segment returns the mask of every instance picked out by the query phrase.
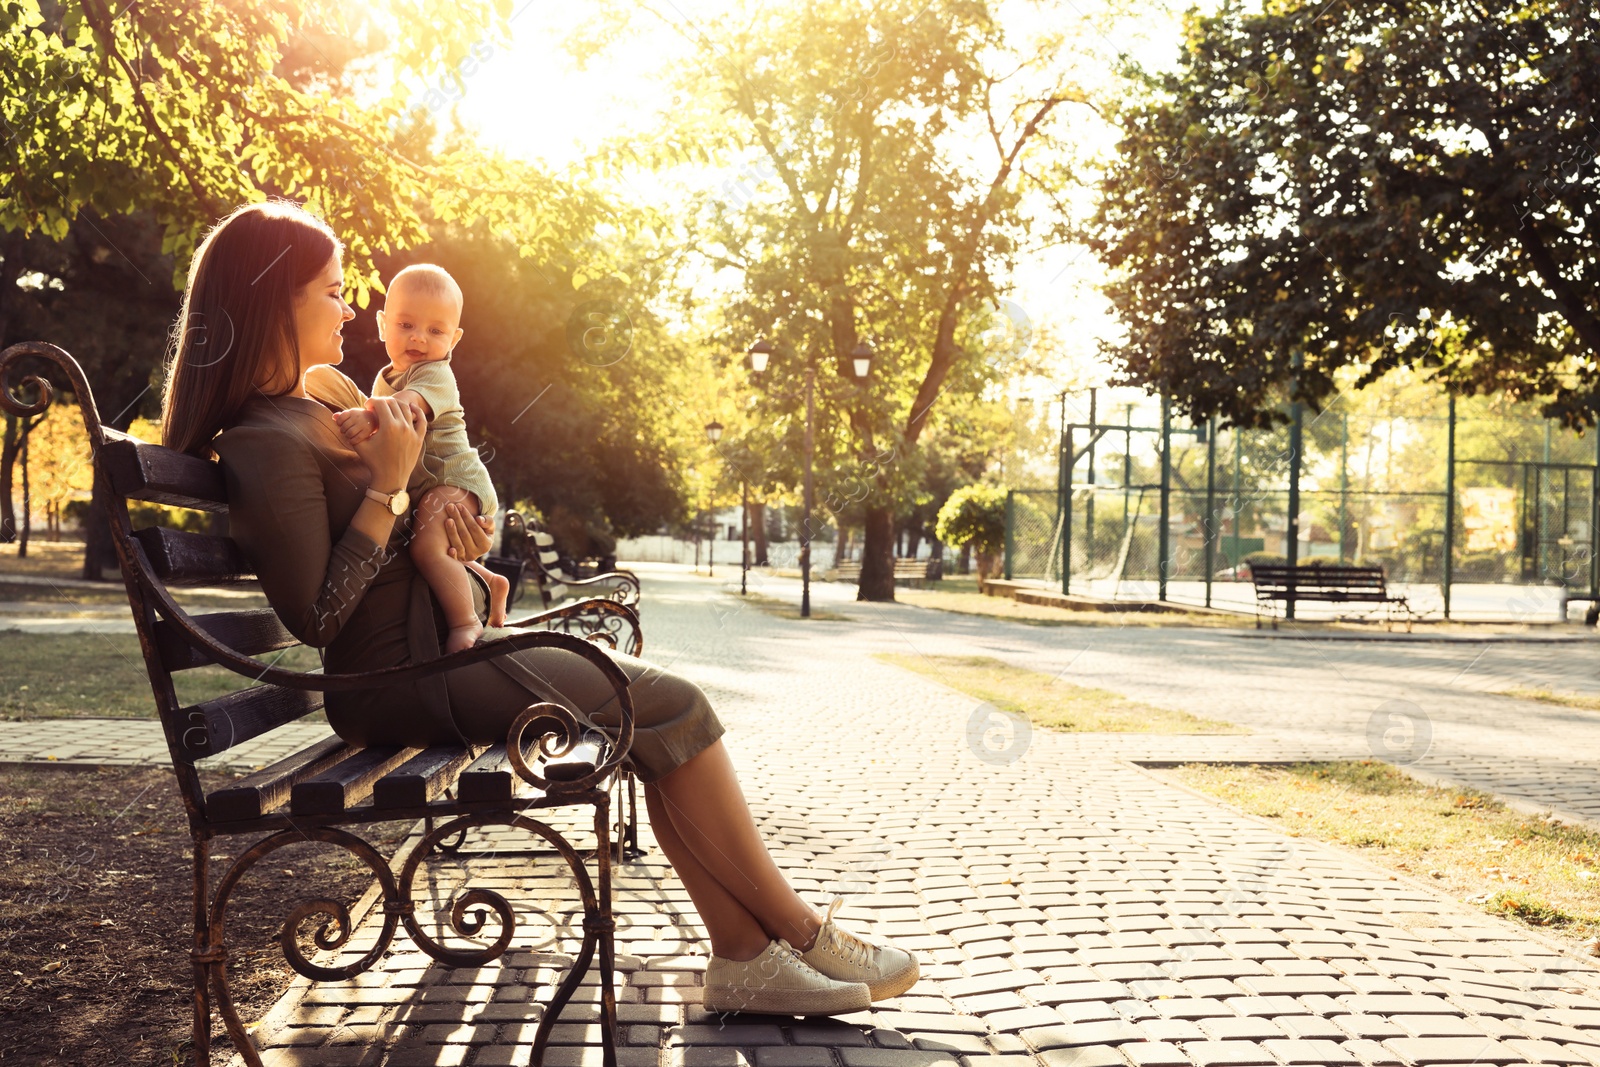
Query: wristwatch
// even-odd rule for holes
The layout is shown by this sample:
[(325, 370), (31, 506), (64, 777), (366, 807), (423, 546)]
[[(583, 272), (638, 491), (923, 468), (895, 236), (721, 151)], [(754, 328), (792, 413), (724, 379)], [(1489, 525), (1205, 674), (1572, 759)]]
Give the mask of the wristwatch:
[(394, 516), (399, 516), (405, 513), (409, 506), (409, 496), (407, 491), (404, 487), (392, 494), (385, 494), (370, 487), (365, 491), (367, 496), (385, 505)]

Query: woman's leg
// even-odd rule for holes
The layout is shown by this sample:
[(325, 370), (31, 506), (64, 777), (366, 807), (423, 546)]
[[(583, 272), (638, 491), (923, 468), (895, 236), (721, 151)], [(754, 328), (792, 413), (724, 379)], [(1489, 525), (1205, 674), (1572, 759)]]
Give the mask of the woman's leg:
[(658, 786), (652, 782), (643, 786), (651, 830), (672, 868), (687, 889), (695, 909), (708, 933), (713, 954), (727, 959), (746, 960), (757, 956), (771, 939), (757, 920), (699, 862), (677, 832), (668, 814)]
[(783, 938), (800, 951), (809, 950), (823, 921), (791, 888), (773, 860), (751, 816), (727, 750), (720, 739), (645, 789), (652, 830), (689, 892), (712, 940), (714, 954), (729, 959), (750, 959), (759, 953), (771, 939)]
[[(772, 939), (782, 937), (800, 952), (811, 948), (823, 920), (795, 894), (773, 862), (750, 813), (725, 747), (719, 737), (644, 787), (653, 832), (689, 893), (710, 936), (715, 956), (740, 960), (754, 958)], [(568, 651), (533, 648), (448, 673), (446, 677), (452, 708), (465, 737), (484, 744), (502, 741), (512, 718), (534, 699), (552, 699), (582, 711), (595, 725), (614, 729), (620, 721), (614, 693), (595, 668)], [(683, 742), (683, 735), (670, 732), (674, 723), (700, 723), (709, 706), (703, 693), (688, 680), (632, 657), (612, 654), (630, 678), (636, 709), (636, 749), (663, 761), (665, 750)], [(670, 731), (666, 740), (650, 736), (657, 728)]]

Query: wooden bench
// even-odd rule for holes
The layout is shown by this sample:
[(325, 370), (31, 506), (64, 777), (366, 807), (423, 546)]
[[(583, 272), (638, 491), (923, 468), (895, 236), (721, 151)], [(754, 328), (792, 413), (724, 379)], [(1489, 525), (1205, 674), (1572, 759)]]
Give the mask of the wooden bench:
[(616, 602), (636, 609), (640, 600), (642, 586), (637, 574), (622, 569), (601, 573), (589, 578), (577, 578), (564, 573), (554, 538), (536, 519), (531, 519), (513, 510), (505, 514), (501, 556), (490, 556), (486, 565), (513, 580), (513, 595), (519, 595), (521, 580), (531, 579), (538, 589), (544, 607), (548, 610), (571, 598), (585, 594)]
[[(173, 600), (169, 586), (235, 584), (254, 578), (238, 546), (228, 538), (155, 527), (132, 530), (127, 502), (146, 501), (225, 515), (227, 504), (219, 465), (148, 443), (103, 426), (87, 381), (77, 362), (56, 346), (31, 341), (0, 352), (0, 408), (14, 415), (39, 415), (53, 399), (36, 361), (51, 362), (77, 398), (90, 440), (95, 477), (108, 499), (111, 531), (193, 843), (194, 1064), (210, 1064), (210, 1016), (214, 1007), (244, 1062), (259, 1067), (262, 1061), (236, 1011), (229, 985), (225, 919), (233, 890), (256, 864), (281, 847), (314, 839), (345, 849), (371, 869), (380, 889), (376, 937), (362, 940), (360, 957), (336, 967), (307, 958), (300, 942), (308, 933), (320, 949), (335, 950), (350, 942), (354, 925), (344, 903), (316, 898), (289, 907), (279, 942), (292, 969), (313, 980), (339, 980), (364, 972), (384, 956), (401, 924), (421, 949), (444, 966), (483, 967), (506, 952), (516, 928), (513, 905), (493, 889), (465, 888), (427, 926), (454, 932), (436, 941), (419, 917), (413, 885), (428, 858), (458, 845), (469, 829), (500, 825), (527, 830), (542, 847), (528, 853), (565, 862), (576, 882), (582, 908), (582, 941), (569, 972), (551, 996), (533, 1038), (532, 1063), (542, 1064), (553, 1026), (599, 954), (603, 1064), (616, 1065), (611, 797), (633, 738), (634, 711), (626, 676), (598, 643), (615, 643), (613, 630), (578, 635), (540, 628), (572, 617), (550, 612), (513, 623), (526, 631), (423, 663), (354, 674), (301, 673), (276, 666), (269, 655), (298, 643), (270, 608), (192, 615)], [(616, 744), (557, 704), (534, 703), (514, 720), (505, 743), (485, 747), (363, 748), (331, 736), (208, 794), (194, 764), (320, 710), (322, 693), (410, 683), (515, 650), (539, 647), (562, 648), (590, 662), (615, 690), (622, 720)], [(215, 663), (261, 683), (195, 705), (182, 706), (174, 692), (174, 673)], [(424, 820), (420, 840), (391, 862), (350, 828), (391, 820)], [(556, 829), (533, 817), (544, 808), (592, 806), (595, 849), (587, 859)], [(239, 852), (212, 889), (209, 871), (213, 840), (238, 836), (261, 838)], [(596, 619), (620, 619), (638, 634), (637, 618), (627, 605), (603, 600)], [(445, 938), (479, 936), (488, 944), (450, 945)]]
[(1407, 632), (1411, 631), (1415, 615), (1404, 595), (1392, 594), (1387, 589), (1384, 569), (1379, 567), (1331, 566), (1294, 566), (1251, 563), (1250, 568), (1257, 605), (1256, 628), (1260, 628), (1263, 607), (1267, 610), (1275, 630), (1278, 619), (1274, 605), (1281, 602), (1285, 605), (1303, 601), (1370, 605), (1369, 609), (1386, 608), (1386, 628), (1392, 629), (1395, 611), (1404, 611)]
[[(932, 559), (898, 558), (894, 561), (894, 582), (914, 585), (942, 576), (934, 572), (940, 569)], [(840, 564), (835, 569), (835, 580), (849, 582), (859, 582), (862, 565), (860, 561), (850, 561)]]

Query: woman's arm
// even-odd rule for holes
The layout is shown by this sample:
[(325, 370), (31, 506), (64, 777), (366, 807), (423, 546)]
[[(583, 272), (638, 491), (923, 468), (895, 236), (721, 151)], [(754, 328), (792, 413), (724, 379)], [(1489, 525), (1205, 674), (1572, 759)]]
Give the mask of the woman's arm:
[[(321, 462), (313, 435), (290, 422), (283, 427), (241, 426), (226, 431), (215, 443), (224, 468), (230, 505), (228, 530), (257, 571), (265, 595), (291, 633), (308, 645), (322, 648), (334, 640), (389, 555), (385, 549), (396, 519), (382, 503), (365, 497), (336, 541), (332, 534), (324, 477), (346, 477), (338, 467)], [(373, 474), (371, 487), (386, 493), (401, 489), (421, 447), (422, 421), (401, 405), (382, 397), (377, 405), (380, 431), (357, 449)]]

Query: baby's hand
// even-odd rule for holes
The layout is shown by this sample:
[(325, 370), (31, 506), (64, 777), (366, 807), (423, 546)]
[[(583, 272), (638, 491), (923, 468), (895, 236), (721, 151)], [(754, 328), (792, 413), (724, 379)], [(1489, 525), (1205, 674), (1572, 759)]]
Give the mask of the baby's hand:
[(352, 408), (333, 413), (333, 417), (347, 444), (352, 446), (365, 440), (377, 431), (377, 417), (365, 408)]

